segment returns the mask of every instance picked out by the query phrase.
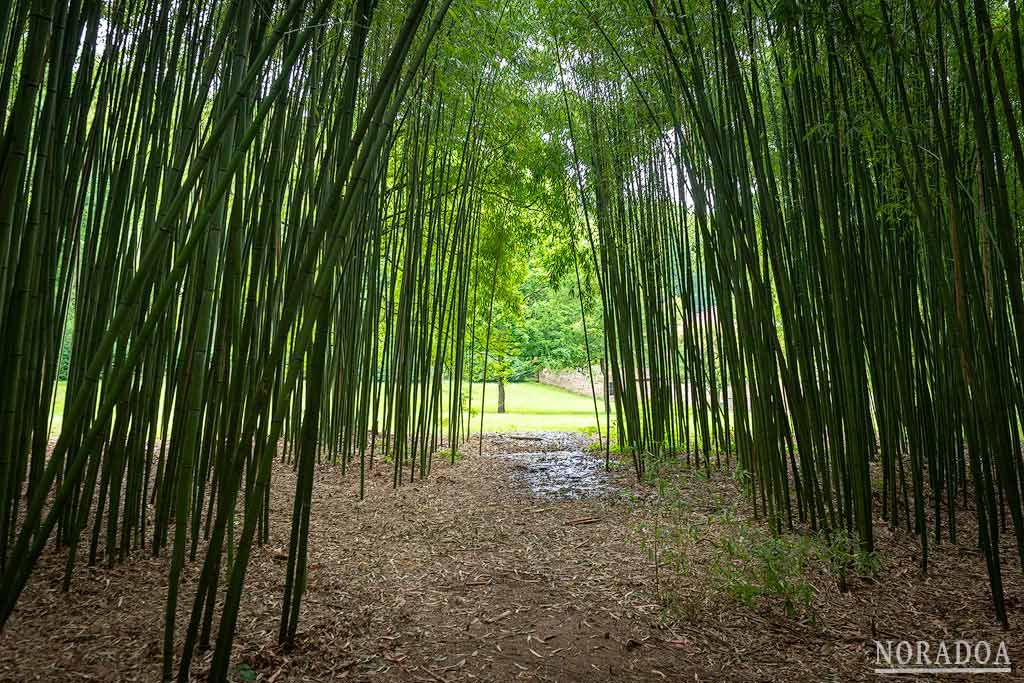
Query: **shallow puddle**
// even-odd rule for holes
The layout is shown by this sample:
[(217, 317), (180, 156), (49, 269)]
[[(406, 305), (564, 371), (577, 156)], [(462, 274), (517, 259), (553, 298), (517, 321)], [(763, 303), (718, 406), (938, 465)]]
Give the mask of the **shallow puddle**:
[(530, 489), (535, 495), (554, 498), (582, 499), (607, 495), (613, 491), (613, 484), (604, 469), (601, 459), (579, 451), (540, 451), (536, 452), (503, 453), (499, 456), (514, 462), (513, 477), (519, 483)]

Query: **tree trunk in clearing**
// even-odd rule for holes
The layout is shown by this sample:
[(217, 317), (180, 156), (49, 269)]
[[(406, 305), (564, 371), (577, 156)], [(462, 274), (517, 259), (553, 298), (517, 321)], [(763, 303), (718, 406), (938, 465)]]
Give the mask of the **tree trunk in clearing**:
[(502, 414), (506, 412), (505, 382), (503, 377), (498, 377), (498, 394), (497, 413)]

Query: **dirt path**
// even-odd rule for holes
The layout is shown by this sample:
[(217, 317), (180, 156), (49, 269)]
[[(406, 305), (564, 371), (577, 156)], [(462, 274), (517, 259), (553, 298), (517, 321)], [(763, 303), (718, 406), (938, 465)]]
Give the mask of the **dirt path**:
[[(288, 653), (276, 645), (294, 477), (289, 467), (279, 465), (273, 480), (270, 543), (253, 554), (236, 640), (234, 681), (598, 681), (665, 680), (807, 681), (872, 679), (869, 646), (873, 638), (1006, 638), (1016, 663), (1022, 655), (1016, 632), (999, 631), (991, 618), (983, 567), (972, 550), (954, 546), (933, 553), (931, 574), (923, 578), (914, 571), (916, 543), (911, 536), (878, 533), (890, 563), (870, 580), (851, 579), (851, 591), (840, 593), (834, 577), (810, 560), (795, 573), (772, 578), (798, 598), (807, 590), (807, 609), (780, 610), (778, 595), (745, 607), (729, 591), (759, 578), (745, 573), (750, 549), (769, 549), (773, 567), (803, 547), (780, 545), (751, 520), (733, 481), (725, 474), (707, 479), (692, 471), (674, 492), (635, 486), (630, 472), (606, 472), (584, 436), (560, 434), (489, 435), (478, 458), (474, 440), (456, 466), (437, 461), (430, 477), (393, 490), (387, 465), (371, 475), (365, 501), (356, 499), (356, 482), (328, 465), (317, 469), (310, 535), (310, 573), (296, 648)], [(166, 562), (141, 552), (115, 568), (82, 568), (69, 595), (59, 593), (63, 553), (47, 553), (0, 640), (0, 681), (159, 681)], [(665, 547), (677, 554), (660, 556), (657, 575), (644, 543), (657, 533), (669, 533)], [(1007, 579), (1013, 623), (1024, 621), (1018, 574)], [(183, 631), (198, 566), (187, 566), (178, 634)], [(204, 681), (208, 652), (195, 665), (195, 679)]]
[[(239, 681), (256, 673), (266, 680), (332, 680), (344, 678), (392, 680), (642, 680), (683, 675), (690, 667), (653, 624), (659, 608), (645, 589), (650, 573), (639, 548), (627, 538), (628, 476), (606, 476), (600, 459), (586, 452), (589, 442), (579, 434), (497, 435), (486, 439), (482, 458), (474, 453), (453, 467), (438, 462), (429, 478), (392, 491), (387, 468), (377, 470), (364, 501), (355, 499), (351, 477), (342, 482), (336, 467), (318, 469), (310, 541), (310, 574), (296, 650), (286, 654), (275, 645), (294, 475), (284, 466), (275, 473), (270, 544), (253, 556), (236, 645)], [(157, 680), (163, 597), (166, 583), (164, 561), (139, 554), (122, 567), (83, 569), (70, 596), (59, 594), (60, 555), (48, 555), (0, 641), (0, 680)], [(196, 566), (191, 566), (185, 581), (194, 582)], [(50, 656), (38, 658), (42, 646)]]
[(394, 495), (375, 495), (356, 507), (322, 495), (312, 561), (323, 580), (315, 582), (301, 627), (305, 635), (321, 639), (334, 628), (338, 601), (361, 605), (361, 622), (339, 632), (325, 648), (340, 646), (346, 656), (335, 658), (335, 673), (415, 680), (510, 679), (539, 680), (648, 679), (655, 668), (668, 676), (683, 673), (685, 665), (672, 651), (641, 646), (657, 636), (646, 617), (658, 608), (643, 594), (644, 568), (639, 549), (625, 538), (620, 519), (625, 512), (623, 500), (595, 457), (584, 452), (588, 440), (572, 435), (511, 435), (488, 438), (483, 457), (470, 457), (453, 468), (438, 467), (428, 480), (402, 488)]

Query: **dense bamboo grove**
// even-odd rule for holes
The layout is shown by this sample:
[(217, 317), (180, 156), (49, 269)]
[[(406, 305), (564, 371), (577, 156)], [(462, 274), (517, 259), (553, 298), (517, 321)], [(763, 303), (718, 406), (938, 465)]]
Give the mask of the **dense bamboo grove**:
[(1022, 334), (1024, 327), (1020, 241), (1024, 203), (1022, 27), (1018, 3), (896, 1), (740, 4), (711, 1), (608, 6), (563, 30), (587, 33), (604, 48), (569, 54), (576, 76), (574, 142), (588, 171), (611, 365), (618, 388), (619, 444), (633, 455), (638, 472), (665, 451), (681, 450), (702, 466), (733, 451), (756, 507), (778, 529), (796, 526), (845, 535), (871, 552), (875, 516), (919, 534), (925, 570), (930, 543), (958, 542), (966, 509), (987, 563), (996, 615), (1005, 622), (1001, 576), (1006, 552), (1024, 562)]
[[(267, 539), (270, 465), (281, 457), (298, 471), (279, 634), (287, 645), (295, 636), (305, 578), (314, 463), (338, 463), (342, 474), (357, 467), (360, 496), (368, 467), (391, 466), (395, 484), (426, 475), (442, 441), (454, 452), (465, 431), (457, 418), (442, 426), (443, 411), (459, 416), (463, 334), (480, 220), (479, 182), (485, 116), (494, 75), (481, 68), (469, 90), (444, 85), (439, 77), (452, 60), (437, 37), (454, 29), (493, 35), (494, 16), (448, 13), (450, 1), (383, 4), (373, 0), (278, 3), (54, 2), (29, 0), (6, 6), (0, 19), (4, 116), (0, 298), (5, 343), (0, 368), (3, 396), (0, 469), (1, 620), (7, 621), (40, 553), (52, 542), (66, 551), (66, 590), (78, 565), (121, 562), (134, 550), (169, 556), (169, 582), (164, 630), (164, 677), (187, 681), (194, 651), (215, 644), (210, 678), (224, 680), (251, 548)], [(175, 632), (182, 568), (194, 560), (203, 567), (184, 635)], [(65, 406), (56, 442), (49, 441), (56, 378), (67, 371)], [(71, 347), (65, 370), (60, 352)]]
[[(484, 3), (473, 0), (180, 0), (17, 0), (0, 6), (0, 321), (0, 626), (8, 621), (41, 553), (53, 546), (66, 556), (65, 590), (81, 565), (115, 564), (140, 551), (168, 558), (163, 678), (187, 681), (196, 651), (214, 647), (210, 680), (225, 680), (251, 550), (268, 539), (270, 479), (278, 460), (297, 472), (278, 639), (290, 646), (301, 614), (315, 466), (334, 466), (362, 496), (368, 471), (386, 466), (394, 486), (429, 475), (435, 452), (455, 453), (476, 423), (465, 409), (465, 384), (489, 377), (495, 312), (534, 246), (547, 239), (555, 275), (572, 274), (585, 327), (585, 292), (598, 291), (604, 339), (586, 353), (606, 360), (614, 387), (615, 438), (640, 478), (669, 457), (700, 467), (735, 466), (757, 510), (775, 527), (822, 531), (872, 549), (875, 520), (919, 534), (925, 570), (930, 543), (976, 541), (986, 557), (996, 615), (1005, 622), (1001, 577), (1008, 553), (1024, 564), (1021, 229), (1024, 212), (1024, 41), (1018, 2), (900, 0), (752, 3), (711, 0)], [(184, 567), (193, 561), (202, 569), (195, 594), (180, 595)]]

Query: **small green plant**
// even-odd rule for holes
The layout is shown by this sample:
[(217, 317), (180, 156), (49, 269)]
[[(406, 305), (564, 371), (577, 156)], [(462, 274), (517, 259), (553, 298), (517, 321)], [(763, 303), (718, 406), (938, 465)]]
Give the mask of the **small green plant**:
[(251, 668), (248, 664), (242, 663), (234, 667), (234, 673), (237, 680), (248, 683), (257, 679), (257, 672)]
[(627, 503), (632, 505), (637, 503), (640, 499), (634, 491), (626, 489), (619, 491), (619, 497)]
[(629, 462), (618, 458), (610, 457), (608, 464), (610, 471), (620, 472), (632, 466)]
[(464, 458), (464, 454), (458, 450), (447, 449), (443, 449), (436, 452), (435, 458), (454, 464), (458, 463)]
[(820, 535), (819, 543), (823, 550), (823, 554), (831, 572), (836, 577), (841, 591), (845, 593), (848, 588), (848, 577), (851, 572), (858, 576), (872, 576), (880, 570), (881, 564), (877, 553), (863, 551), (855, 537), (843, 530), (834, 530)]
[[(792, 618), (811, 611), (815, 594), (811, 570), (819, 568), (833, 555), (842, 564), (839, 553), (843, 545), (831, 552), (817, 535), (795, 534), (777, 535), (745, 516), (742, 504), (730, 491), (733, 487), (721, 488), (694, 498), (694, 485), (702, 487), (707, 474), (703, 467), (651, 470), (650, 482), (657, 492), (661, 515), (641, 530), (642, 543), (654, 566), (656, 587), (662, 606), (672, 614), (682, 616), (695, 605), (682, 605), (675, 584), (677, 579), (687, 577), (700, 581), (710, 576), (711, 586), (722, 595), (751, 607), (780, 611)], [(749, 473), (741, 471), (732, 476), (738, 485), (749, 479)]]
[(738, 465), (733, 469), (732, 476), (733, 480), (743, 487), (745, 491), (751, 485), (752, 479), (751, 473), (740, 465)]
[(759, 529), (745, 528), (720, 540), (713, 566), (713, 572), (722, 588), (733, 597), (746, 605), (768, 607), (781, 606), (787, 616), (793, 617), (810, 608), (814, 595), (814, 590), (805, 573), (815, 556), (812, 540), (804, 536), (775, 536)]

